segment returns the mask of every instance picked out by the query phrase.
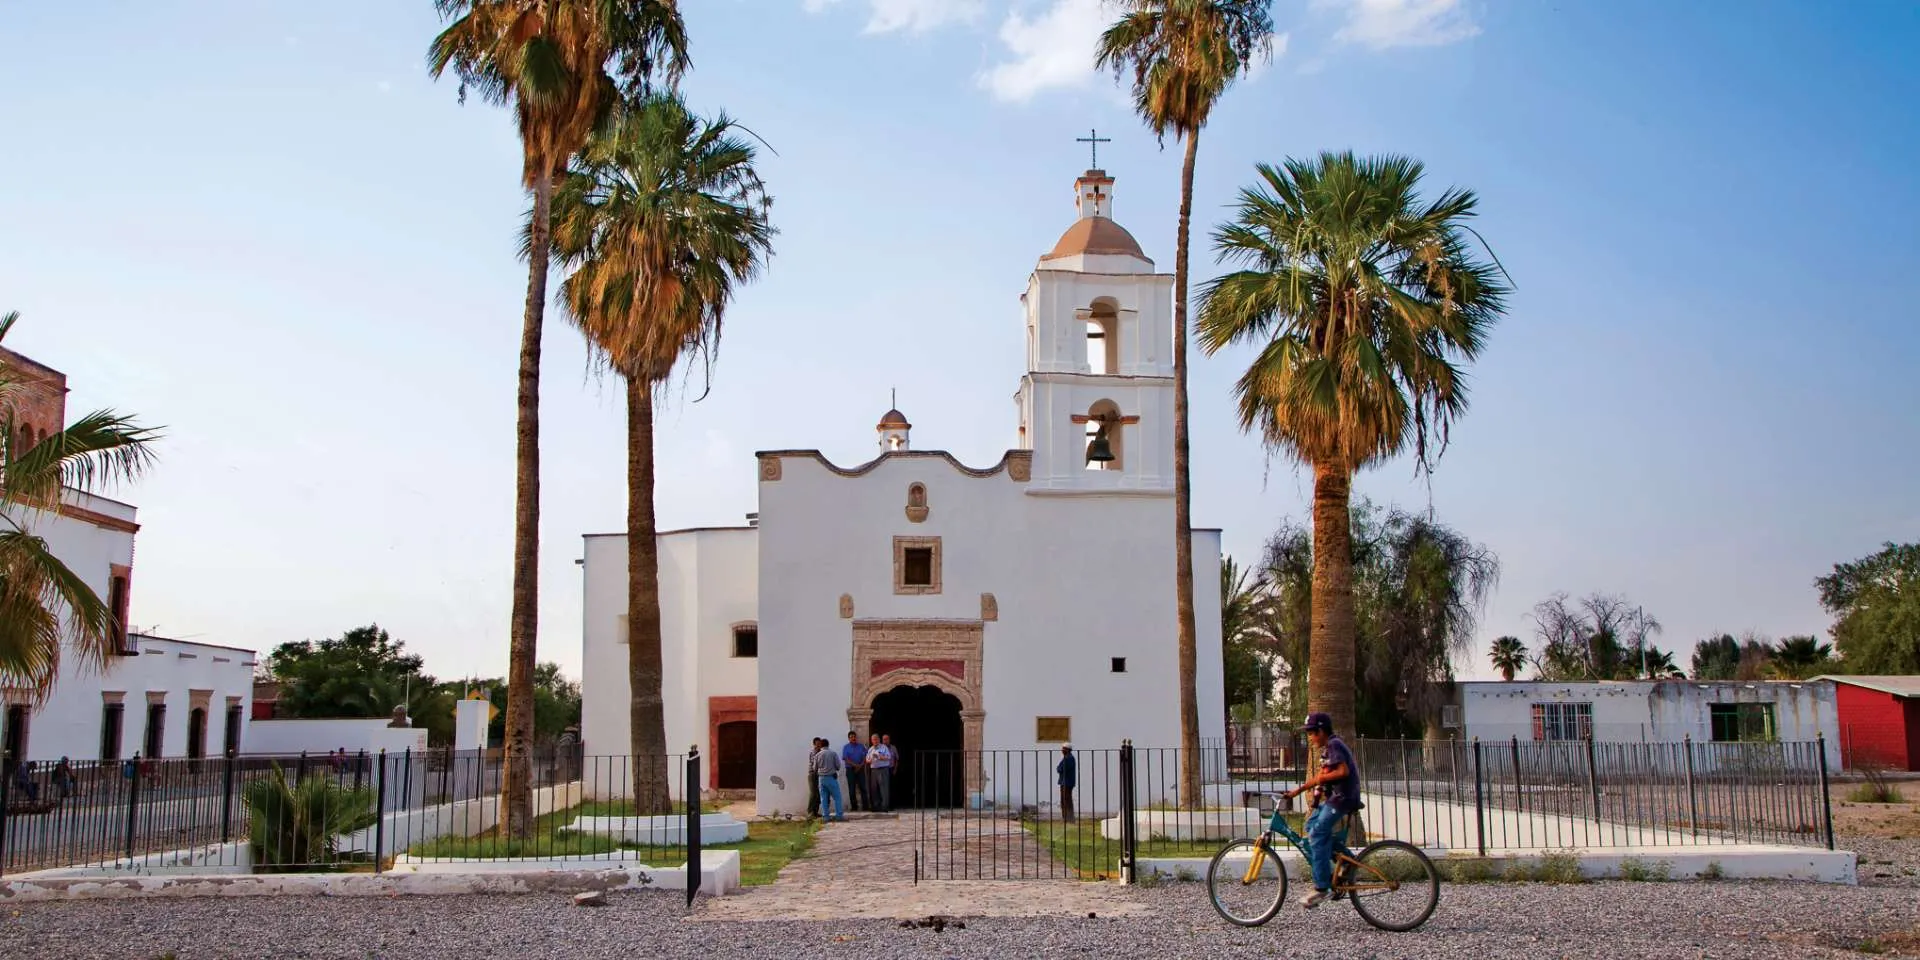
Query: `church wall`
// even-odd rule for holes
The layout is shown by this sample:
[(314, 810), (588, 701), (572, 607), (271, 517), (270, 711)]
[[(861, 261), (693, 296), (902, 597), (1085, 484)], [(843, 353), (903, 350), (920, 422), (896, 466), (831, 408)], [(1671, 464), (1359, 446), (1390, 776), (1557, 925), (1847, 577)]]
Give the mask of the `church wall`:
[[(843, 742), (852, 704), (852, 639), (855, 620), (982, 620), (982, 593), (993, 593), (997, 617), (983, 623), (983, 745), (990, 749), (1057, 749), (1035, 739), (1038, 716), (1071, 716), (1073, 741), (1084, 748), (1115, 747), (1125, 737), (1145, 746), (1178, 744), (1177, 652), (1171, 562), (1172, 501), (1166, 496), (1037, 496), (1002, 472), (984, 478), (965, 475), (941, 455), (889, 456), (858, 477), (841, 476), (807, 455), (779, 456), (779, 479), (760, 484), (762, 676), (760, 695), (759, 807), (762, 813), (803, 811), (807, 740), (816, 735)], [(896, 536), (941, 538), (941, 592), (935, 596), (895, 594), (892, 540)], [(1201, 600), (1201, 689), (1204, 736), (1221, 736), (1218, 599)], [(1218, 535), (1196, 535), (1196, 581), (1200, 594), (1218, 593)], [(914, 481), (927, 485), (929, 512), (924, 522), (912, 523), (904, 513), (908, 487)], [(841, 617), (841, 594), (852, 596), (852, 618)], [(1125, 673), (1112, 672), (1112, 657), (1127, 658)]]
[[(662, 599), (663, 696), (668, 752), (681, 755), (696, 744), (711, 759), (714, 746), (708, 742), (707, 701), (714, 696), (753, 696), (758, 681), (754, 661), (732, 659), (732, 624), (755, 620), (757, 601), (757, 534), (753, 528), (717, 528), (665, 533), (659, 537), (659, 582)], [(628, 648), (625, 642), (627, 599), (626, 538), (621, 535), (598, 535), (585, 538), (584, 586), (582, 739), (588, 756), (624, 756), (630, 754)], [(606, 789), (622, 786), (619, 776), (604, 775)]]

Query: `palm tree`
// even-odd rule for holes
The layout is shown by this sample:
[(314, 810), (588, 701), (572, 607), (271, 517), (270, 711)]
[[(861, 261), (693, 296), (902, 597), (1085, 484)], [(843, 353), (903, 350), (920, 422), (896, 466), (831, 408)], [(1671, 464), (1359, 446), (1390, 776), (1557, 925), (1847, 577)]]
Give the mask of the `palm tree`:
[(1314, 471), (1314, 572), (1309, 708), (1330, 713), (1339, 729), (1349, 729), (1354, 717), (1355, 621), (1350, 510), (1353, 474), (1412, 448), (1423, 470), (1444, 446), (1450, 424), (1467, 409), (1465, 378), (1453, 361), (1476, 356), (1508, 293), (1491, 267), (1473, 258), (1462, 235), (1478, 201), (1470, 191), (1450, 189), (1429, 204), (1415, 194), (1424, 166), (1399, 156), (1361, 159), (1348, 152), (1257, 167), (1264, 185), (1242, 190), (1236, 218), (1213, 234), (1219, 258), (1245, 267), (1217, 278), (1203, 292), (1198, 337), (1209, 354), (1233, 343), (1264, 341), (1263, 349), (1236, 386), (1241, 425)]
[(513, 107), (523, 150), (523, 185), (533, 196), (529, 267), (518, 368), (513, 576), (503, 793), (508, 835), (523, 838), (532, 828), (533, 673), (536, 668), (540, 354), (549, 257), (549, 214), (553, 180), (622, 95), (646, 92), (657, 74), (675, 84), (688, 66), (685, 27), (674, 0), (434, 0), (439, 13), (452, 21), (429, 45), (428, 70), (436, 78), (450, 68), (459, 79), (461, 100), (472, 87), (490, 102)]
[[(108, 409), (89, 413), (54, 433), (26, 441), (17, 409), (32, 386), (28, 373), (10, 361), (12, 355), (0, 350), (0, 686), (27, 691), (34, 699), (44, 699), (57, 684), (63, 653), (70, 650), (83, 668), (101, 668), (118, 649), (124, 626), (116, 612), (77, 573), (66, 566), (34, 530), (37, 520), (59, 509), (65, 490), (88, 492), (102, 482), (136, 480), (153, 462), (152, 444), (160, 434)], [(0, 316), (0, 342), (20, 319), (17, 311)]]
[(1266, 581), (1257, 568), (1242, 568), (1231, 556), (1223, 560), (1220, 572), (1222, 615), (1223, 667), (1227, 702), (1230, 708), (1244, 704), (1264, 703), (1270, 695), (1271, 672), (1267, 664), (1270, 657), (1263, 628), (1265, 609), (1269, 602)]
[(1490, 649), (1489, 656), (1495, 669), (1500, 672), (1504, 681), (1512, 682), (1518, 672), (1524, 668), (1528, 661), (1528, 649), (1516, 636), (1502, 636), (1494, 641)]
[(754, 166), (755, 150), (724, 113), (710, 121), (692, 114), (677, 96), (658, 94), (633, 104), (583, 151), (560, 186), (554, 204), (554, 254), (576, 270), (562, 283), (560, 302), (596, 352), (625, 382), (628, 411), (628, 546), (630, 729), (636, 809), (643, 814), (668, 812), (660, 599), (654, 503), (654, 395), (682, 356), (701, 358), (710, 365), (735, 286), (753, 279), (770, 255), (769, 196)]
[(1817, 675), (1831, 666), (1832, 645), (1820, 643), (1815, 636), (1801, 635), (1784, 638), (1773, 651), (1771, 661), (1772, 673), (1780, 679), (1806, 679)]
[(1198, 134), (1224, 91), (1248, 68), (1256, 54), (1271, 56), (1270, 0), (1123, 0), (1123, 14), (1098, 39), (1096, 69), (1112, 69), (1118, 79), (1130, 71), (1136, 111), (1162, 142), (1169, 131), (1185, 141), (1175, 259), (1173, 355), (1174, 381), (1175, 561), (1182, 757), (1178, 794), (1187, 805), (1200, 802), (1199, 730), (1196, 669), (1197, 633), (1192, 562), (1187, 383), (1187, 314), (1189, 229)]

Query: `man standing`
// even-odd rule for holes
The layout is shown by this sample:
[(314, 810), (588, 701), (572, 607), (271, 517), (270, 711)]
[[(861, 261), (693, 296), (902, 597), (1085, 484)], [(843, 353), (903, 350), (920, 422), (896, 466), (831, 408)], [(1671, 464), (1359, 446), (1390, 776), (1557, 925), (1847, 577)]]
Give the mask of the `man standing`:
[(808, 817), (811, 819), (820, 816), (820, 791), (819, 778), (815, 769), (814, 760), (823, 748), (823, 739), (815, 737), (810, 742), (810, 751), (808, 761)]
[(1073, 800), (1073, 792), (1077, 784), (1077, 761), (1072, 752), (1071, 744), (1066, 744), (1061, 747), (1062, 758), (1056, 766), (1056, 770), (1060, 794), (1060, 807), (1063, 820), (1072, 823), (1075, 819)]
[(869, 797), (880, 812), (891, 811), (891, 781), (893, 770), (892, 748), (883, 742), (878, 734), (870, 735), (867, 753), (867, 761), (870, 773)]
[(1314, 891), (1298, 900), (1307, 909), (1315, 908), (1329, 896), (1332, 879), (1333, 833), (1339, 821), (1360, 809), (1360, 783), (1352, 753), (1345, 743), (1334, 735), (1331, 718), (1327, 713), (1315, 712), (1308, 715), (1304, 730), (1311, 744), (1319, 750), (1319, 772), (1309, 777), (1298, 787), (1285, 794), (1290, 799), (1312, 788), (1315, 793), (1315, 807), (1305, 823)]
[(847, 809), (852, 810), (871, 810), (872, 804), (866, 789), (866, 748), (860, 741), (857, 732), (849, 730), (846, 744), (842, 747), (840, 757), (846, 770), (847, 791)]
[(814, 772), (818, 777), (821, 813), (827, 822), (844, 821), (846, 809), (841, 796), (840, 777), (842, 769), (842, 758), (833, 751), (825, 738), (817, 738), (818, 749), (812, 758), (811, 765)]

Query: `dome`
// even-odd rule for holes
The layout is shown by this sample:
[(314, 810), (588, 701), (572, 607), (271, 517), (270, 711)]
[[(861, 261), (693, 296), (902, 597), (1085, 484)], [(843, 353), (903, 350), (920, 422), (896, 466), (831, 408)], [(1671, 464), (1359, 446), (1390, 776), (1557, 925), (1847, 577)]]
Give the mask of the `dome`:
[(877, 429), (883, 430), (894, 429), (910, 429), (911, 425), (897, 408), (888, 410), (878, 424)]
[(1049, 260), (1081, 255), (1124, 255), (1150, 262), (1132, 235), (1110, 218), (1101, 216), (1088, 216), (1078, 220), (1064, 233), (1051, 251), (1040, 259)]

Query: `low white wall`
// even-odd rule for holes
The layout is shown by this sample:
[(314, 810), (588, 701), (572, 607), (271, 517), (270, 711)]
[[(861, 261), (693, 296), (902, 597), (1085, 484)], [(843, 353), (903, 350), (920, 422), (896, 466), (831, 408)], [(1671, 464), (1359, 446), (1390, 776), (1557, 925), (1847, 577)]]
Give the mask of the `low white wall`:
[[(583, 833), (613, 837), (646, 845), (679, 845), (685, 842), (686, 817), (679, 815), (640, 817), (576, 817), (567, 828)], [(702, 844), (722, 844), (744, 842), (747, 838), (749, 825), (734, 818), (731, 813), (724, 812), (715, 814), (702, 814), (700, 818)]]
[(391, 754), (409, 750), (424, 752), (428, 745), (428, 732), (423, 728), (389, 728), (390, 720), (379, 718), (340, 718), (333, 719), (252, 720), (242, 744), (242, 753), (288, 755), (304, 753), (321, 756), (343, 748), (353, 755), (363, 751), (374, 756), (383, 750)]
[[(1757, 845), (1685, 848), (1655, 847), (1594, 850), (1577, 848), (1554, 852), (1575, 857), (1582, 876), (1593, 880), (1622, 879), (1628, 861), (1674, 881), (1700, 879), (1716, 869), (1720, 878), (1794, 880), (1851, 885), (1857, 883), (1857, 855), (1851, 851)], [(1512, 865), (1531, 865), (1539, 861), (1538, 855), (1510, 853), (1491, 854), (1484, 858), (1466, 855), (1446, 856), (1443, 851), (1427, 850), (1446, 882), (1446, 871), (1461, 863), (1485, 863), (1489, 879), (1499, 879)], [(1137, 872), (1179, 879), (1204, 879), (1211, 858), (1141, 858), (1137, 862)], [(1290, 877), (1299, 882), (1307, 876), (1308, 865), (1298, 853), (1289, 848), (1279, 852)], [(1246, 856), (1228, 858), (1228, 862), (1246, 863)]]
[[(470, 837), (491, 830), (500, 821), (500, 797), (495, 795), (407, 811), (386, 814), (383, 853), (390, 855), (442, 836)], [(541, 816), (578, 805), (582, 796), (581, 783), (577, 782), (540, 788), (533, 790), (532, 805), (535, 816)], [(376, 841), (375, 829), (371, 827), (341, 839), (341, 852), (372, 852)]]

